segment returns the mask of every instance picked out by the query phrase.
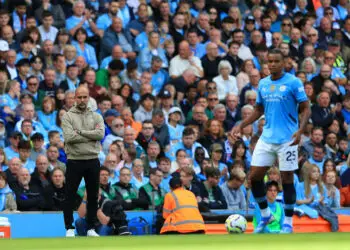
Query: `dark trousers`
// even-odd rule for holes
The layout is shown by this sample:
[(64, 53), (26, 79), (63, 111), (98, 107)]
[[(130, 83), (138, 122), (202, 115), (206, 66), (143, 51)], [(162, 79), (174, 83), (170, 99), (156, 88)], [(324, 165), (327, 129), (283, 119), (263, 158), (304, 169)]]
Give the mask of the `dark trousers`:
[(76, 194), (80, 183), (83, 177), (84, 178), (87, 195), (87, 214), (86, 218), (88, 226), (88, 230), (94, 228), (97, 217), (98, 198), (99, 182), (99, 177), (100, 163), (98, 159), (93, 159), (89, 160), (67, 160), (66, 180), (65, 191), (66, 197), (64, 207), (64, 220), (66, 229), (70, 229), (74, 228), (72, 224), (74, 220), (73, 217), (73, 207), (75, 203)]

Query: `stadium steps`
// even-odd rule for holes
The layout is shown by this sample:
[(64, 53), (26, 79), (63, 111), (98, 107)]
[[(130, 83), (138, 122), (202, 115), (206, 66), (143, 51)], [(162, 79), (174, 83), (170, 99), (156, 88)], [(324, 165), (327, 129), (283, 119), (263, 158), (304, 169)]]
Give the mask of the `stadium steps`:
[[(330, 226), (328, 222), (321, 218), (315, 219), (311, 219), (305, 216), (302, 217), (294, 216), (293, 220), (294, 222), (294, 232), (299, 233), (307, 233), (326, 232), (330, 232)], [(224, 224), (206, 224), (206, 234), (227, 234), (227, 232)], [(350, 232), (350, 216), (346, 215), (338, 215), (339, 223), (339, 232)], [(248, 227), (246, 233), (253, 233), (253, 226), (251, 222), (248, 222)]]

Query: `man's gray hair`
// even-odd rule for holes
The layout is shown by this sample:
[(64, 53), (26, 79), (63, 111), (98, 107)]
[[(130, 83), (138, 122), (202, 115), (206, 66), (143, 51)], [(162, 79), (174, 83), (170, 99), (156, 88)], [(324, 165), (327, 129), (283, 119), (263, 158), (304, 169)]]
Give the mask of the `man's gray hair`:
[(225, 105), (224, 105), (220, 103), (216, 105), (215, 106), (213, 110), (214, 114), (217, 110), (222, 109), (226, 109)]

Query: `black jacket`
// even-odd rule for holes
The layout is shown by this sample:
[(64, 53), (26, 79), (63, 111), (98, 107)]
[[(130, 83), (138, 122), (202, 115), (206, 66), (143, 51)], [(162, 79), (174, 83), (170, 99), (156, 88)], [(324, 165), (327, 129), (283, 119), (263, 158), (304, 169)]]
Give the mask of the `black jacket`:
[(16, 188), (14, 190), (16, 197), (17, 206), (19, 211), (37, 211), (46, 210), (47, 206), (45, 200), (42, 188), (32, 183), (29, 184), (29, 189), (24, 189), (22, 185), (18, 184)]
[[(148, 209), (148, 204), (144, 199), (136, 198), (131, 199), (130, 201), (124, 200), (123, 196), (116, 188), (116, 195), (117, 195), (116, 199), (121, 202), (121, 204), (124, 210), (131, 210), (139, 208), (146, 210)], [(126, 185), (119, 182), (118, 182), (113, 185), (123, 190), (125, 190), (129, 193), (131, 192), (132, 186), (130, 183)], [(136, 188), (134, 191), (137, 192)]]
[[(215, 201), (209, 201), (209, 208), (212, 209), (227, 209), (227, 204), (224, 196), (219, 186), (217, 186), (212, 188), (212, 191)], [(209, 195), (208, 191), (205, 186), (203, 182), (200, 182), (199, 185), (200, 192), (202, 199), (209, 199)]]
[(243, 60), (237, 56), (236, 58), (232, 57), (232, 56), (227, 54), (226, 56), (222, 58), (222, 60), (226, 60), (229, 61), (232, 67), (232, 70), (231, 75), (236, 76), (240, 70), (243, 63)]
[(218, 57), (212, 61), (210, 60), (209, 59), (207, 55), (206, 55), (201, 58), (201, 60), (203, 69), (205, 78), (206, 79), (211, 82), (213, 78), (219, 75), (218, 68), (218, 66), (220, 62), (220, 57)]

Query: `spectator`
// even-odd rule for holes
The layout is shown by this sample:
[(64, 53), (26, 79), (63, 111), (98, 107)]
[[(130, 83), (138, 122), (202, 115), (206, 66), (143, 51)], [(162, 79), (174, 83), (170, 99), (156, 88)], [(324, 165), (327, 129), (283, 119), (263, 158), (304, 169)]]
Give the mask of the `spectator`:
[(210, 209), (225, 209), (227, 208), (227, 204), (224, 196), (219, 186), (218, 185), (220, 176), (220, 172), (218, 168), (210, 167), (205, 169), (205, 175), (207, 180), (203, 182), (201, 182), (199, 186), (200, 188), (201, 197), (202, 199)]
[[(137, 136), (139, 132), (140, 132), (142, 128), (142, 124), (133, 120), (132, 115), (131, 109), (128, 107), (124, 107), (121, 112), (122, 118), (124, 122), (124, 127), (126, 127), (130, 126), (134, 130), (135, 136)], [(125, 136), (125, 132), (126, 132), (125, 130), (124, 134)], [(113, 104), (113, 101), (112, 102)]]
[(329, 171), (326, 173), (325, 188), (327, 193), (327, 197), (324, 198), (328, 201), (328, 203), (329, 207), (334, 208), (340, 208), (340, 193), (339, 189), (335, 186), (336, 181), (336, 177), (337, 175), (335, 171)]
[[(31, 145), (29, 141), (21, 140), (18, 144), (19, 157), (21, 161), (23, 167), (27, 169), (30, 173), (31, 175), (34, 171), (35, 167), (35, 162), (30, 159)], [(24, 123), (25, 125), (25, 122)]]
[[(275, 218), (279, 218), (275, 222), (268, 225), (264, 230), (265, 233), (279, 233), (283, 225), (282, 226), (284, 219), (284, 211), (280, 202), (276, 202), (277, 195), (279, 190), (279, 186), (278, 182), (274, 181), (271, 181), (266, 184), (267, 193), (266, 196), (268, 203), (268, 205), (273, 213), (275, 214)], [(260, 209), (256, 206), (253, 221), (254, 226), (255, 228), (261, 219), (261, 213)]]
[(72, 41), (72, 45), (76, 48), (77, 52), (77, 56), (83, 56), (85, 60), (90, 66), (96, 70), (98, 69), (98, 65), (97, 61), (96, 54), (94, 47), (87, 43), (86, 42), (88, 35), (87, 31), (83, 28), (77, 28), (75, 32), (73, 37), (75, 41)]
[(92, 37), (95, 35), (102, 37), (102, 34), (98, 29), (96, 25), (91, 17), (91, 11), (85, 8), (85, 3), (82, 1), (76, 1), (73, 6), (73, 15), (67, 19), (66, 20), (66, 28), (69, 32), (72, 37), (76, 34), (77, 30), (81, 28), (85, 29), (87, 33), (87, 37)]
[[(27, 78), (27, 74), (29, 73), (30, 61), (24, 57), (16, 62), (16, 67), (18, 72), (18, 76), (14, 79), (20, 83), (21, 89), (25, 89), (27, 86), (26, 80)], [(18, 54), (17, 55), (18, 57)]]
[[(122, 140), (124, 133), (124, 131), (125, 129), (123, 120), (119, 117), (116, 117), (112, 116), (114, 117), (111, 124), (110, 129), (111, 127), (111, 133), (106, 136), (103, 142), (103, 149), (106, 154), (111, 144), (116, 140)], [(105, 114), (108, 112), (109, 112), (108, 110)]]
[(201, 59), (202, 66), (204, 71), (204, 77), (209, 81), (211, 81), (214, 77), (218, 75), (218, 65), (219, 67), (220, 58), (218, 54), (218, 45), (212, 42), (208, 42), (206, 46), (206, 55), (204, 55)]
[(66, 76), (65, 80), (61, 81), (60, 86), (59, 84), (59, 89), (61, 89), (65, 92), (68, 90), (73, 91), (77, 88), (80, 82), (79, 78), (78, 77), (78, 69), (77, 65), (73, 64), (69, 65), (68, 65), (66, 69)]
[(135, 121), (143, 123), (145, 120), (148, 120), (152, 119), (152, 115), (155, 103), (155, 99), (153, 95), (149, 94), (146, 94), (142, 96), (140, 100), (140, 105), (139, 107), (134, 114)]
[(108, 173), (108, 182), (112, 185), (113, 185), (120, 180), (119, 179), (120, 170), (123, 166), (124, 161), (120, 161), (120, 155), (114, 154), (114, 146), (115, 148), (115, 153), (121, 153), (119, 145), (116, 143), (114, 144), (112, 144), (110, 148), (111, 150), (106, 156), (103, 166), (107, 168), (109, 170)]
[(223, 101), (228, 93), (233, 93), (237, 95), (238, 91), (236, 79), (235, 77), (231, 75), (232, 69), (231, 64), (227, 61), (225, 60), (221, 60), (218, 66), (218, 69), (219, 75), (212, 80), (217, 83), (217, 87), (219, 99), (221, 101)]
[(327, 205), (327, 196), (328, 196), (320, 175), (320, 170), (316, 165), (311, 165), (309, 169), (305, 173), (304, 182), (299, 184), (297, 189), (297, 198), (296, 203), (309, 217), (314, 218), (318, 218), (318, 215), (330, 222), (332, 232), (338, 231), (338, 218), (334, 211), (329, 207)]
[(236, 76), (242, 67), (243, 61), (242, 59), (238, 57), (238, 54), (240, 45), (238, 42), (232, 41), (234, 42), (230, 42), (229, 46), (229, 50), (226, 56), (223, 57), (222, 60), (226, 60), (231, 64), (232, 70), (230, 74), (234, 76)]
[(14, 193), (10, 188), (7, 181), (6, 174), (7, 173), (1, 172), (0, 173), (0, 211), (3, 212), (12, 212), (17, 210), (17, 206), (15, 198)]
[(204, 74), (203, 71), (202, 65), (200, 59), (194, 56), (191, 56), (191, 52), (189, 44), (187, 41), (182, 41), (179, 45), (179, 54), (176, 56), (170, 61), (169, 72), (170, 77), (175, 78), (183, 74), (183, 72), (187, 69), (192, 69), (197, 77), (203, 77)]
[(43, 40), (50, 40), (53, 42), (55, 42), (58, 31), (58, 29), (57, 28), (53, 26), (54, 21), (53, 14), (52, 12), (46, 10), (42, 12), (42, 15), (40, 19), (42, 20), (42, 25), (39, 26), (38, 29)]
[(144, 31), (144, 27), (147, 20), (149, 19), (148, 14), (148, 8), (147, 4), (141, 3), (137, 8), (137, 13), (138, 19), (133, 19), (135, 20), (130, 21), (126, 28), (132, 35), (134, 37), (135, 37), (139, 34)]
[(132, 51), (135, 49), (134, 43), (132, 41), (132, 39), (131, 34), (127, 31), (123, 29), (123, 24), (121, 19), (117, 17), (116, 17), (112, 19), (112, 23), (104, 33), (101, 43), (100, 60), (101, 60), (111, 54), (114, 45), (119, 44), (122, 48), (123, 51), (128, 59), (135, 59), (136, 55), (136, 53)]
[(335, 107), (336, 108), (331, 109), (330, 106), (330, 95), (329, 93), (325, 91), (321, 91), (318, 96), (317, 100), (317, 104), (313, 105), (311, 108), (312, 113), (311, 118), (313, 123), (316, 124), (324, 129), (328, 128), (332, 123), (337, 114), (341, 115), (340, 114), (341, 110), (341, 106), (340, 104)]
[(130, 210), (136, 210), (142, 208), (147, 210), (148, 204), (143, 201), (143, 200), (139, 198), (138, 190), (133, 187), (130, 183), (131, 179), (131, 172), (129, 168), (123, 167), (120, 171), (120, 181), (114, 185), (113, 184), (113, 188), (117, 191), (116, 192), (117, 197), (121, 200), (122, 206), (125, 211)]
[(249, 83), (249, 75), (248, 75), (255, 67), (253, 60), (247, 60), (243, 62), (242, 67), (240, 71), (237, 75), (236, 77), (238, 90), (239, 92), (240, 93), (243, 88)]
[(159, 157), (161, 151), (160, 146), (156, 141), (152, 141), (150, 142), (149, 142), (146, 153), (146, 155), (143, 159), (144, 165), (143, 163), (144, 169), (144, 173), (147, 177), (149, 174), (150, 169), (153, 169), (158, 167), (159, 163), (158, 161)]
[(108, 6), (108, 12), (104, 14), (99, 16), (96, 22), (96, 25), (102, 35), (106, 29), (112, 24), (112, 19), (115, 17), (121, 18), (121, 20), (123, 20), (124, 25), (127, 24), (123, 18), (122, 13), (119, 8), (119, 2), (114, 0), (110, 2)]
[(37, 157), (34, 171), (31, 175), (31, 180), (32, 184), (36, 185), (44, 189), (49, 188), (50, 185), (51, 187), (51, 174), (49, 168), (49, 163), (48, 159), (45, 155), (41, 155)]
[(65, 187), (65, 182), (64, 171), (60, 168), (54, 168), (52, 172), (51, 179), (53, 190), (53, 195), (52, 197), (53, 201), (53, 205), (52, 210), (55, 211), (61, 211), (63, 210), (63, 206), (65, 199), (65, 195), (64, 191)]
[(130, 183), (138, 190), (149, 182), (149, 178), (144, 176), (144, 172), (143, 161), (140, 159), (135, 159), (133, 163), (132, 170), (132, 176), (131, 181)]
[(245, 174), (242, 170), (238, 169), (234, 169), (230, 174), (230, 176), (228, 180), (223, 184), (220, 187), (226, 200), (227, 205), (227, 209), (234, 210), (242, 209), (246, 209), (246, 198), (241, 188), (245, 180)]
[(19, 33), (21, 31), (25, 28), (26, 19), (27, 5), (25, 1), (19, 0), (21, 1), (17, 1), (14, 3), (15, 9), (13, 13), (12, 12), (13, 26), (15, 33)]
[(10, 81), (7, 86), (8, 90), (6, 94), (0, 96), (1, 97), (0, 102), (0, 107), (5, 109), (6, 111), (7, 109), (10, 115), (13, 112), (9, 112), (10, 110), (14, 111), (19, 104), (19, 99), (21, 91), (21, 88), (19, 82), (15, 81)]
[(53, 170), (56, 168), (60, 168), (61, 170), (65, 172), (66, 171), (66, 167), (65, 163), (62, 162), (58, 160), (59, 155), (59, 151), (58, 147), (54, 145), (50, 145), (47, 150), (47, 157), (49, 164), (48, 169), (53, 175)]
[(139, 189), (139, 199), (143, 202), (141, 203), (147, 204), (147, 208), (151, 210), (155, 210), (159, 209), (162, 205), (164, 200), (165, 192), (165, 191), (159, 186), (163, 178), (163, 174), (161, 170), (157, 168), (150, 170), (150, 176), (149, 183), (143, 186)]
[(158, 56), (162, 59), (163, 63), (162, 62), (162, 67), (167, 68), (168, 66), (167, 57), (166, 59), (165, 53), (162, 47), (160, 47), (160, 40), (159, 33), (158, 33), (154, 31), (150, 33), (148, 37), (148, 46), (141, 50), (140, 53), (139, 58), (141, 63), (140, 67), (142, 72), (151, 68), (151, 62), (152, 58), (154, 55)]
[(152, 122), (154, 126), (154, 131), (155, 129), (154, 135), (157, 139), (162, 149), (164, 149), (170, 144), (169, 137), (169, 131), (166, 123), (165, 118), (163, 111), (159, 109), (155, 109), (153, 112), (152, 117)]
[[(326, 150), (324, 146), (322, 144), (318, 144), (314, 146), (314, 150), (313, 151), (312, 156), (309, 157), (308, 162), (308, 163), (316, 165), (318, 167), (321, 174), (322, 176), (323, 172), (323, 168), (326, 158), (325, 159), (326, 154), (325, 150)], [(304, 164), (303, 169), (305, 166)]]
[(39, 133), (36, 133), (32, 135), (30, 139), (31, 139), (32, 145), (33, 146), (31, 150), (30, 159), (33, 161), (35, 161), (38, 156), (41, 155), (46, 155), (46, 150), (44, 147), (44, 139), (43, 135)]
[(46, 202), (43, 195), (41, 188), (33, 183), (31, 183), (31, 177), (29, 171), (25, 168), (21, 168), (18, 172), (18, 183), (15, 189), (14, 189), (17, 199), (16, 198), (17, 206), (19, 211), (38, 211), (42, 210), (46, 208)]
[(143, 149), (145, 151), (147, 150), (148, 146), (149, 143), (153, 141), (157, 141), (157, 139), (154, 134), (154, 126), (151, 120), (145, 120), (142, 124), (142, 129), (140, 133), (138, 135), (136, 139), (138, 143)]

